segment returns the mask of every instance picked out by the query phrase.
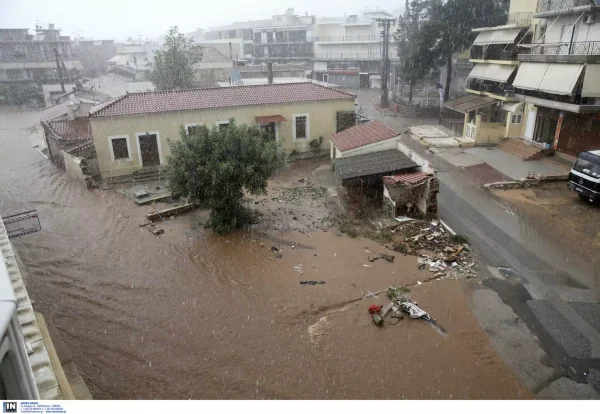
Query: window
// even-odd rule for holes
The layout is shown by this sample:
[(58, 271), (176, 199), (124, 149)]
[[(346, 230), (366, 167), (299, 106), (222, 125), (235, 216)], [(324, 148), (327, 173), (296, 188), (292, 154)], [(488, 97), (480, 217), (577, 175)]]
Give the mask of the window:
[(521, 124), (522, 122), (522, 115), (520, 114), (516, 115), (512, 115), (511, 123), (514, 124)]
[(190, 124), (185, 124), (185, 129), (188, 135), (188, 136), (192, 134), (194, 130), (198, 130), (197, 129), (204, 124), (200, 123), (192, 123)]
[(215, 124), (219, 127), (220, 130), (225, 129), (229, 126), (230, 122), (231, 121), (219, 121)]
[(109, 137), (109, 141), (111, 146), (112, 157), (114, 161), (131, 160), (130, 155), (129, 144), (129, 140), (128, 136), (116, 136), (114, 137)]
[(304, 140), (308, 139), (310, 135), (309, 128), (309, 114), (301, 114), (297, 115), (293, 115), (294, 120), (293, 133), (294, 140)]

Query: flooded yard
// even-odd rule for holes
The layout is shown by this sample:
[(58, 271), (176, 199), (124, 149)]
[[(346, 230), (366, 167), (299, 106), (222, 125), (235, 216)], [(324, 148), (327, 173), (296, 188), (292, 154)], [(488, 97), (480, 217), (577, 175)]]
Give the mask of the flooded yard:
[[(262, 212), (262, 220), (252, 231), (219, 237), (203, 227), (209, 212), (197, 211), (159, 224), (166, 232), (158, 237), (141, 227), (145, 215), (160, 206), (139, 206), (114, 189), (88, 191), (73, 183), (30, 145), (28, 127), (34, 123), (33, 113), (0, 113), (0, 212), (4, 215), (37, 208), (42, 222), (42, 232), (15, 239), (14, 244), (26, 268), (28, 289), (39, 311), (58, 328), (95, 399), (208, 399), (212, 398), (261, 399), (265, 398), (342, 399), (510, 399), (531, 397), (498, 356), (469, 308), (469, 291), (477, 285), (459, 280), (435, 280), (422, 284), (431, 274), (419, 269), (417, 257), (389, 251), (380, 243), (363, 237), (351, 238), (340, 233), (335, 224), (340, 211), (333, 192), (315, 171), (327, 170), (328, 160), (301, 161), (276, 174), (270, 182), (268, 195), (252, 199), (253, 207)], [(371, 304), (388, 304), (386, 295), (370, 296), (393, 285), (410, 287), (413, 298), (449, 333), (443, 335), (426, 322), (406, 319), (393, 326), (375, 327), (367, 310)], [(394, 254), (394, 262), (368, 260), (372, 253)]]

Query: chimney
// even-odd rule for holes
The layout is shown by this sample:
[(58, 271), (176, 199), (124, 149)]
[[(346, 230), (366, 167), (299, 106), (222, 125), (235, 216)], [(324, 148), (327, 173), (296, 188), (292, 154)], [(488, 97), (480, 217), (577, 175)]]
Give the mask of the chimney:
[(233, 43), (229, 42), (229, 56), (232, 60), (233, 57), (232, 48), (232, 44)]
[(268, 85), (272, 85), (273, 83), (273, 63), (267, 63), (268, 79)]
[(68, 120), (75, 120), (76, 116), (75, 115), (75, 105), (71, 100), (67, 106), (68, 113), (67, 116)]

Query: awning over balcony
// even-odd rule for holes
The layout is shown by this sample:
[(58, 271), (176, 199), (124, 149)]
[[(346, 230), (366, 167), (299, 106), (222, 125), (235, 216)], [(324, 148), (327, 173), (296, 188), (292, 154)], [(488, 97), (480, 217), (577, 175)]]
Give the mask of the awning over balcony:
[(587, 64), (585, 74), (584, 80), (583, 84), (582, 97), (600, 97), (600, 64)]
[(568, 95), (573, 94), (584, 67), (584, 64), (540, 63), (522, 63), (513, 84), (515, 88), (530, 90), (534, 90), (553, 94), (564, 95)]
[(260, 124), (266, 124), (274, 122), (274, 123), (281, 122), (285, 122), (286, 120), (287, 119), (280, 115), (269, 115), (271, 116), (266, 116), (256, 117), (256, 121)]
[(444, 105), (445, 107), (458, 112), (465, 114), (471, 111), (493, 104), (497, 101), (495, 99), (487, 96), (472, 95), (468, 95), (446, 102)]
[(489, 31), (481, 32), (474, 41), (474, 45), (502, 44), (514, 43), (521, 30), (520, 28), (518, 29), (506, 29)]
[(584, 66), (583, 64), (563, 64), (551, 63), (544, 77), (540, 86), (540, 90), (544, 92), (562, 95), (569, 95), (574, 93), (575, 88), (583, 70)]
[(512, 85), (516, 88), (527, 90), (538, 90), (545, 74), (549, 66), (547, 63), (522, 63), (519, 68), (515, 79)]
[(507, 82), (509, 78), (516, 69), (516, 67), (511, 65), (489, 64), (484, 64), (480, 63), (475, 65), (468, 77), (493, 81), (500, 82)]

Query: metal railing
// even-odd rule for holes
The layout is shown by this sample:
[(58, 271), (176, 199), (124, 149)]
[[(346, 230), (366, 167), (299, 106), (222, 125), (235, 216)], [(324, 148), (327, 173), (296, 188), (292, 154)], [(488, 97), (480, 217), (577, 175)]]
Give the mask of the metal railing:
[(532, 18), (532, 14), (534, 13), (526, 12), (519, 12), (515, 13), (512, 13), (508, 15), (508, 17), (507, 24), (511, 25), (512, 24), (519, 26), (525, 26), (530, 25)]
[[(357, 36), (338, 36), (318, 37), (314, 37), (314, 42), (358, 42), (365, 41), (378, 42), (382, 41), (381, 35), (359, 35)], [(389, 41), (393, 41), (393, 37), (389, 37)]]
[(514, 88), (509, 84), (496, 82), (473, 78), (469, 78), (467, 82), (466, 89), (474, 90), (475, 91), (491, 93), (492, 94), (509, 98), (514, 96)]
[(489, 60), (493, 60), (516, 61), (518, 54), (518, 48), (514, 45), (496, 45), (484, 46), (474, 45), (470, 51), (470, 59)]
[(549, 45), (547, 46), (543, 44), (535, 47), (526, 49), (524, 48), (519, 52), (520, 54), (539, 55), (586, 55), (584, 56), (600, 55), (600, 41), (598, 42), (581, 42), (565, 43), (557, 45)]
[[(338, 59), (361, 60), (381, 60), (382, 56), (381, 52), (376, 52), (372, 53), (333, 53), (315, 54), (314, 57), (316, 59)], [(389, 58), (390, 61), (395, 61), (400, 59), (396, 56), (390, 55)]]
[(539, 0), (538, 2), (537, 13), (543, 13), (560, 11), (567, 10), (577, 7), (585, 6), (598, 5), (598, 1), (590, 0)]

